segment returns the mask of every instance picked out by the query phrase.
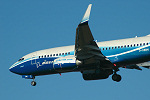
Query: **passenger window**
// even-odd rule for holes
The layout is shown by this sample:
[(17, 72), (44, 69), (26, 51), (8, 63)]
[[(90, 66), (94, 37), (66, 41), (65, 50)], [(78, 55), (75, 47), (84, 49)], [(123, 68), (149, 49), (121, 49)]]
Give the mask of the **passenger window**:
[(46, 54), (45, 57), (46, 59)]
[(142, 44), (145, 45), (145, 43)]
[(55, 56), (55, 54), (52, 55)]
[(132, 48), (132, 45), (131, 46)]
[(67, 53), (70, 54), (70, 52)]
[(129, 45), (126, 46), (129, 47)]
[(148, 46), (148, 43), (147, 44)]
[(120, 48), (120, 46), (117, 47)]
[(59, 53), (59, 56), (61, 56), (61, 53)]
[(139, 44), (136, 45), (139, 46)]
[(52, 57), (52, 54), (50, 54), (50, 57)]
[(120, 47), (123, 48), (123, 46)]
[(116, 45), (115, 48), (116, 49), (117, 49)]
[(104, 50), (104, 49), (105, 48), (101, 49)]
[(134, 48), (136, 46), (134, 43)]
[(107, 48), (106, 49), (107, 51)]
[(126, 45), (124, 45), (124, 48), (126, 48)]
[(55, 55), (58, 56), (58, 54)]
[(42, 57), (43, 59), (43, 56)]
[(40, 56), (39, 57), (40, 59)]
[(46, 56), (49, 57), (49, 55)]
[(67, 53), (64, 54), (67, 55)]
[(111, 49), (109, 46), (109, 51)]
[(114, 49), (114, 47), (111, 48)]
[(64, 53), (61, 54), (64, 55)]
[(142, 43), (140, 43), (140, 46), (142, 46)]

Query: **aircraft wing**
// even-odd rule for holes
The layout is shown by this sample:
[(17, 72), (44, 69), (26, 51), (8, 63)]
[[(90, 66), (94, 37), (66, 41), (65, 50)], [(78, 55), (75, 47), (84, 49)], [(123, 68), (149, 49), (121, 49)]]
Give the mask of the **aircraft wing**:
[(92, 4), (90, 4), (87, 9), (82, 20), (81, 21), (76, 30), (75, 48), (75, 55), (77, 60), (84, 61), (84, 64), (85, 66), (90, 65), (91, 67), (95, 65), (101, 65), (105, 68), (109, 67), (113, 67), (113, 65), (101, 52), (96, 42), (95, 42), (92, 34), (88, 24), (91, 8)]

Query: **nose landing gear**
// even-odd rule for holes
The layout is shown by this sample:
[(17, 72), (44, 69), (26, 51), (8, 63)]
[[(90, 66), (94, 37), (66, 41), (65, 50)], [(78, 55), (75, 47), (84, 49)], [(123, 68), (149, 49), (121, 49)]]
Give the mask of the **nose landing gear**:
[(31, 83), (32, 86), (36, 86), (35, 77), (33, 77), (33, 81)]
[(32, 86), (36, 86), (36, 82), (34, 81), (32, 81), (31, 84)]

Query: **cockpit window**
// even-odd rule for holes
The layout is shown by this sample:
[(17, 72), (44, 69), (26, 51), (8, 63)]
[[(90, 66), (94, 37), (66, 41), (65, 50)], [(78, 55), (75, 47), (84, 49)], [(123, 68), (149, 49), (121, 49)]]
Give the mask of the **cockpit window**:
[(24, 58), (21, 58), (17, 61), (21, 61), (25, 59)]

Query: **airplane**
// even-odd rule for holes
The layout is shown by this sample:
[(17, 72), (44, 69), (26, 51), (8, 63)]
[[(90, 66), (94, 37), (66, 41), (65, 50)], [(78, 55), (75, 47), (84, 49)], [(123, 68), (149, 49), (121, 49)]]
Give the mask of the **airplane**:
[(94, 80), (107, 79), (111, 74), (112, 76), (112, 80), (118, 82), (120, 82), (122, 78), (121, 75), (117, 74), (120, 68), (133, 69), (142, 70), (140, 67), (150, 68), (150, 35), (145, 36), (141, 37), (137, 37), (117, 40), (115, 40), (100, 42), (95, 41), (88, 24), (90, 14), (92, 5), (90, 3), (81, 21), (77, 27), (76, 32), (75, 45), (59, 47), (48, 49), (33, 52), (22, 57), (8, 69), (14, 73), (22, 76), (22, 78), (29, 79), (34, 79), (31, 83), (32, 86), (36, 86), (37, 82), (36, 84), (35, 77), (37, 76), (55, 74), (59, 74), (69, 72), (81, 72), (84, 80)]

